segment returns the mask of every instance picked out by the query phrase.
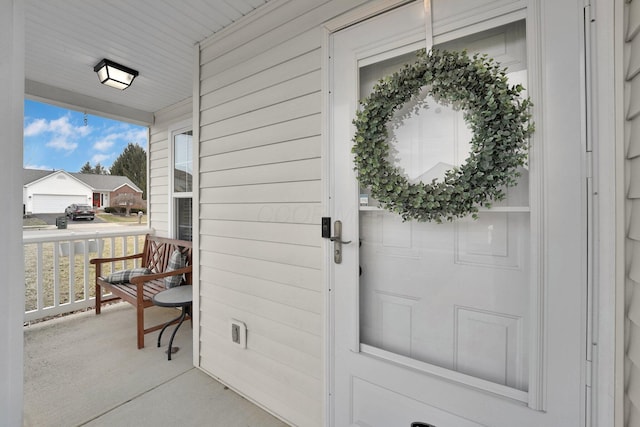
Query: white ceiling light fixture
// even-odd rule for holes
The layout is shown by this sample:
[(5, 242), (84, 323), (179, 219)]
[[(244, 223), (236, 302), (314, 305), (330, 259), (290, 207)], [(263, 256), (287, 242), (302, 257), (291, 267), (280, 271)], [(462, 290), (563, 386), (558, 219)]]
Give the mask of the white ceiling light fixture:
[(138, 71), (132, 69), (121, 65), (107, 59), (102, 59), (94, 68), (94, 72), (96, 72), (101, 83), (117, 89), (123, 90), (130, 86), (133, 81), (138, 75)]

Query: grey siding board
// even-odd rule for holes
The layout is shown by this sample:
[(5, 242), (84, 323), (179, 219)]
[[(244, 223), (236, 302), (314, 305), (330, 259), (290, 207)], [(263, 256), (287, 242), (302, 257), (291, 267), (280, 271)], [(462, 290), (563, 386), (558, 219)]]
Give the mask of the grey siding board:
[(321, 170), (320, 159), (307, 159), (309, 160), (291, 161), (279, 164), (275, 163), (265, 165), (261, 165), (203, 173), (201, 177), (201, 182), (205, 185), (213, 187), (231, 186), (252, 184), (294, 182), (318, 180), (320, 178)]
[(245, 96), (270, 86), (276, 85), (301, 75), (320, 69), (321, 53), (320, 48), (299, 55), (299, 56), (280, 64), (275, 65), (259, 73), (250, 76), (238, 82), (215, 88), (215, 96), (210, 96), (203, 82), (202, 101), (202, 108), (205, 109)]
[(201, 204), (200, 209), (200, 218), (203, 220), (231, 220), (239, 222), (256, 222), (279, 223), (302, 224), (316, 224), (320, 223), (322, 207), (320, 203), (271, 203), (249, 204)]
[(288, 285), (320, 292), (321, 288), (320, 281), (322, 276), (321, 270), (298, 265), (293, 265), (270, 260), (251, 258), (243, 255), (223, 254), (225, 253), (203, 251), (210, 261), (211, 265), (215, 265), (216, 269), (233, 272), (240, 272), (249, 277), (255, 277), (260, 279), (272, 281)]
[(321, 119), (320, 112), (282, 122), (278, 122), (261, 128), (246, 130), (236, 134), (221, 136), (206, 131), (209, 129), (203, 128), (201, 131), (201, 156), (204, 156), (240, 150), (272, 144), (280, 142), (295, 141), (308, 137), (320, 135)]
[(205, 111), (201, 114), (203, 138), (208, 133), (218, 136), (226, 136), (271, 125), (276, 123), (280, 123), (314, 114), (320, 112), (321, 100), (320, 92), (316, 92), (309, 94), (301, 94), (297, 97), (256, 111), (252, 111), (223, 120), (217, 121), (218, 117)]
[(321, 154), (319, 136), (312, 136), (293, 140), (233, 151), (216, 155), (201, 155), (201, 164), (207, 161), (206, 170), (218, 171), (228, 169), (262, 165), (284, 162), (319, 158)]
[(627, 42), (624, 50), (626, 70), (625, 92), (625, 139), (627, 159), (625, 166), (625, 177), (627, 200), (626, 206), (627, 218), (627, 255), (626, 304), (625, 357), (625, 426), (640, 427), (640, 116), (640, 56), (638, 31), (640, 30), (640, 2), (632, 2), (625, 5), (625, 12), (627, 19)]
[[(299, 267), (303, 267), (320, 270), (322, 267), (322, 252), (319, 247), (303, 246), (292, 244), (285, 244), (277, 242), (269, 242), (253, 240), (245, 240), (223, 237), (205, 235), (203, 234), (201, 238), (203, 248), (209, 248), (217, 250), (221, 254), (240, 256), (266, 261)], [(215, 268), (216, 266), (208, 261), (202, 260), (202, 267), (210, 267)], [(204, 286), (207, 280), (202, 280)]]

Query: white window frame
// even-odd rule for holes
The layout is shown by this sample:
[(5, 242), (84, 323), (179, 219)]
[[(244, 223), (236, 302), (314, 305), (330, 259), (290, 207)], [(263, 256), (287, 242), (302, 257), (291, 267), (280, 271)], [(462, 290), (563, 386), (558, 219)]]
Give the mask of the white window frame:
[[(174, 169), (175, 153), (174, 146), (175, 140), (175, 136), (189, 131), (193, 132), (193, 123), (191, 119), (174, 124), (168, 128), (168, 165), (168, 184), (168, 218), (167, 231), (170, 238), (177, 238), (177, 212), (176, 199), (190, 198), (193, 205), (193, 191), (189, 192), (174, 192), (175, 167)], [(192, 172), (195, 176), (194, 164), (194, 147), (192, 147)], [(192, 240), (193, 238), (193, 230), (195, 221), (192, 221)], [(192, 191), (195, 182), (192, 176)]]

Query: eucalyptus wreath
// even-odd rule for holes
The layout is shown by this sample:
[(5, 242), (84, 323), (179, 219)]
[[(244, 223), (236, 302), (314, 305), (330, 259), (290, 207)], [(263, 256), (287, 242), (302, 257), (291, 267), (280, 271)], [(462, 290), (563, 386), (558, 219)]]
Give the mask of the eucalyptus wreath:
[[(491, 203), (503, 199), (505, 187), (514, 186), (519, 175), (518, 168), (526, 164), (529, 137), (533, 132), (529, 111), (532, 104), (528, 98), (522, 99), (521, 92), (525, 89), (520, 85), (509, 86), (504, 70), (492, 59), (484, 55), (469, 56), (465, 51), (420, 50), (417, 55), (417, 60), (381, 80), (375, 85), (371, 94), (360, 102), (360, 109), (356, 113), (353, 153), (358, 180), (385, 209), (400, 214), (404, 220), (431, 221), (440, 222), (470, 215), (477, 219), (478, 206), (491, 207)], [(469, 156), (464, 163), (445, 172), (444, 176), (429, 183), (410, 183), (399, 168), (393, 165), (390, 154), (388, 123), (404, 104), (426, 90), (440, 105), (450, 105), (463, 111), (464, 118), (473, 134)]]

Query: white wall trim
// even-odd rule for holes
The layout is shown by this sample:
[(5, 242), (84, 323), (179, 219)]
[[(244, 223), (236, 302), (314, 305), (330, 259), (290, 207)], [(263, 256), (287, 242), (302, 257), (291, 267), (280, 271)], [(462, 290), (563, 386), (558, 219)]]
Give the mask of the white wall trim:
[(377, 15), (415, 0), (375, 0), (330, 20), (323, 25), (329, 35), (332, 33), (356, 24)]
[[(168, 142), (167, 152), (168, 188), (168, 219), (167, 232), (169, 237), (173, 238), (177, 238), (175, 235), (175, 212), (174, 199), (175, 199), (173, 186), (174, 182), (174, 169), (173, 165), (174, 159), (173, 140), (175, 135), (181, 132), (193, 130), (193, 126), (194, 118), (176, 122), (168, 126), (167, 134)], [(184, 193), (182, 197), (192, 197), (192, 194)], [(195, 164), (195, 157), (192, 157), (193, 164)], [(192, 137), (192, 143), (196, 139)], [(196, 154), (192, 152), (192, 156)], [(191, 185), (195, 185), (193, 181)], [(196, 114), (193, 115), (195, 118)], [(194, 186), (193, 188), (198, 188)]]
[[(607, 331), (602, 324), (606, 319), (612, 322), (608, 326), (614, 325), (614, 330), (601, 337), (601, 342), (612, 347), (613, 360), (607, 362), (611, 364), (606, 370), (599, 370), (597, 377), (598, 384), (596, 425), (605, 425), (606, 420), (613, 419), (613, 427), (620, 427), (624, 426), (625, 388), (625, 305), (626, 255), (625, 247), (626, 237), (625, 204), (626, 197), (625, 190), (624, 111), (624, 77), (626, 73), (624, 69), (625, 20), (624, 16), (625, 2), (617, 1), (612, 7), (608, 1), (596, 1), (596, 14), (603, 13), (606, 20), (612, 12), (613, 30), (606, 31), (613, 39), (613, 77), (614, 86), (611, 94), (614, 98), (614, 121), (613, 126), (615, 149), (611, 178), (614, 182), (601, 182), (613, 188), (613, 194), (608, 196), (615, 207), (613, 235), (605, 236), (601, 247), (604, 248), (606, 243), (613, 245), (614, 255), (613, 271), (608, 273), (613, 280), (606, 282), (602, 271), (599, 279), (602, 283), (613, 283), (614, 288), (608, 296), (614, 300), (607, 301), (603, 295), (599, 298), (604, 302), (608, 302), (599, 319), (598, 326), (601, 331)], [(602, 198), (600, 202), (604, 203), (606, 199)], [(605, 43), (601, 49), (608, 47)]]
[(588, 343), (592, 354), (592, 373), (587, 372), (587, 376), (592, 375), (591, 396), (591, 408), (587, 407), (587, 418), (595, 426), (622, 426), (622, 413), (616, 415), (616, 406), (624, 403), (624, 392), (621, 368), (624, 357), (624, 348), (621, 338), (623, 333), (624, 297), (617, 301), (617, 295), (624, 294), (624, 267), (625, 263), (624, 246), (624, 143), (622, 87), (623, 83), (622, 48), (623, 41), (621, 15), (616, 18), (616, 8), (610, 2), (597, 0), (587, 2), (585, 24), (591, 26), (585, 30), (586, 62), (586, 106), (591, 112), (585, 124), (588, 138), (593, 150), (593, 216), (591, 220), (593, 233), (589, 243), (593, 247), (592, 252), (593, 265), (591, 269), (593, 285), (592, 308), (592, 333), (593, 343)]
[[(321, 113), (322, 117), (321, 130), (321, 143), (322, 173), (321, 178), (322, 184), (322, 195), (321, 199), (323, 207), (322, 215), (326, 218), (330, 216), (333, 209), (331, 197), (332, 191), (330, 186), (332, 173), (331, 165), (330, 138), (329, 130), (331, 129), (330, 116), (332, 97), (330, 90), (331, 86), (331, 44), (330, 40), (331, 32), (326, 26), (322, 28), (321, 60), (321, 84), (322, 102)], [(323, 312), (325, 316), (323, 324), (323, 334), (325, 338), (323, 343), (324, 369), (323, 387), (324, 391), (323, 396), (324, 420), (323, 425), (330, 426), (333, 419), (333, 405), (331, 397), (334, 389), (333, 378), (333, 314), (330, 287), (331, 274), (329, 274), (331, 267), (331, 242), (324, 238), (322, 243), (323, 263), (322, 280), (324, 291)]]
[(231, 25), (222, 29), (201, 42), (199, 46), (200, 50), (205, 49), (215, 43), (217, 43), (221, 40), (228, 37), (234, 37), (238, 31), (242, 31), (246, 26), (253, 25), (264, 25), (260, 22), (263, 17), (273, 12), (282, 6), (290, 2), (292, 0), (272, 0), (239, 19)]
[(165, 120), (165, 117), (170, 117), (180, 112), (188, 106), (190, 107), (193, 105), (193, 101), (190, 97), (177, 103), (173, 104), (155, 112), (154, 115), (155, 117), (154, 124), (159, 126), (161, 122)]
[(154, 117), (153, 113), (113, 103), (100, 99), (55, 87), (31, 80), (25, 80), (25, 95), (27, 98), (70, 109), (139, 125), (148, 126), (154, 124)]
[(0, 426), (23, 426), (23, 373), (24, 369), (23, 350), (24, 286), (24, 269), (15, 267), (23, 265), (22, 236), (21, 216), (19, 207), (22, 199), (23, 175), (23, 152), (25, 35), (24, 2), (20, 0), (1, 0), (0, 5), (0, 50), (3, 56), (0, 66), (0, 126), (3, 135), (0, 162), (0, 178), (5, 186), (2, 209), (3, 220), (0, 224), (0, 233), (3, 237), (4, 243), (0, 260), (0, 269), (5, 272), (3, 297), (0, 301)]
[[(321, 132), (322, 136), (322, 192), (323, 216), (330, 217), (333, 211), (333, 166), (331, 150), (331, 133), (332, 125), (331, 121), (332, 95), (332, 48), (331, 37), (333, 33), (363, 21), (376, 15), (407, 3), (407, 0), (376, 0), (343, 14), (324, 23), (322, 27), (321, 62), (322, 114)], [(324, 410), (324, 420), (323, 425), (328, 427), (333, 426), (335, 405), (333, 401), (334, 391), (334, 350), (335, 330), (333, 311), (333, 294), (331, 290), (331, 281), (333, 264), (332, 243), (327, 239), (323, 239), (322, 253), (324, 259), (323, 263), (324, 309), (325, 317), (323, 326), (324, 340), (323, 354), (325, 359), (323, 384), (324, 388), (323, 400)], [(331, 218), (332, 233), (335, 218)]]
[(198, 44), (194, 46), (193, 71), (192, 121), (193, 143), (192, 153), (193, 165), (193, 172), (192, 176), (193, 182), (192, 207), (193, 220), (192, 229), (192, 255), (193, 265), (197, 267), (193, 269), (193, 274), (192, 278), (193, 290), (192, 316), (193, 322), (197, 327), (193, 328), (193, 365), (200, 368), (200, 323), (199, 318), (200, 306), (199, 302), (200, 288), (200, 250), (200, 240), (199, 236), (200, 230), (199, 224), (200, 210), (200, 181), (199, 177), (200, 151), (200, 53), (201, 46)]

